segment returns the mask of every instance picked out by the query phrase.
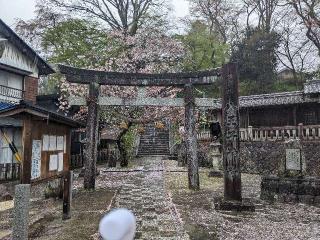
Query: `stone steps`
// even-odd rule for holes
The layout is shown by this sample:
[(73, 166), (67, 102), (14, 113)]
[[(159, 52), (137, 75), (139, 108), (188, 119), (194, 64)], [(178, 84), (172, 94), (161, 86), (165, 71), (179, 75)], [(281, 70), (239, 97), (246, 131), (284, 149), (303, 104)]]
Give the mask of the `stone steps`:
[(167, 155), (169, 155), (169, 134), (168, 130), (164, 129), (155, 129), (154, 124), (150, 124), (145, 127), (145, 131), (144, 132), (140, 137), (140, 142), (138, 152), (138, 156)]

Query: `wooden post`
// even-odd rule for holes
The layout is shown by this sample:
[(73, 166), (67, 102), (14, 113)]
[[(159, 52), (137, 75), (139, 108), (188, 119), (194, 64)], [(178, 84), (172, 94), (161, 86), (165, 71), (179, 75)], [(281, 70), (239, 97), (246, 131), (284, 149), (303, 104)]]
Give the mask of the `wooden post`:
[(222, 106), (223, 126), (223, 154), (224, 176), (224, 200), (238, 201), (242, 201), (241, 188), (241, 179), (240, 158), (240, 154), (239, 147), (240, 149), (239, 130), (239, 100), (238, 79), (237, 66), (233, 63), (229, 63), (224, 66), (222, 70), (223, 84), (223, 102)]
[(298, 136), (300, 140), (303, 140), (304, 136), (303, 129), (303, 123), (299, 123), (298, 126)]
[(72, 195), (73, 177), (73, 171), (68, 171), (64, 177), (63, 188), (63, 220), (66, 220), (71, 218), (71, 207)]
[(296, 126), (297, 126), (297, 106), (293, 106), (293, 125)]
[(28, 115), (24, 117), (23, 124), (23, 130), (22, 134), (23, 150), (22, 169), (21, 178), (21, 183), (24, 184), (30, 184), (31, 180), (31, 168), (32, 148), (32, 129), (31, 116)]
[(185, 85), (185, 121), (186, 143), (186, 149), (187, 157), (188, 171), (189, 189), (197, 190), (200, 188), (199, 179), (198, 167), (197, 150), (196, 129), (195, 110), (195, 100), (194, 96), (193, 87), (190, 83), (189, 85)]
[(97, 156), (98, 134), (99, 112), (98, 100), (99, 94), (99, 84), (92, 82), (89, 86), (89, 97), (87, 102), (88, 108), (87, 126), (86, 131), (86, 142), (84, 170), (84, 189), (95, 189), (96, 166)]

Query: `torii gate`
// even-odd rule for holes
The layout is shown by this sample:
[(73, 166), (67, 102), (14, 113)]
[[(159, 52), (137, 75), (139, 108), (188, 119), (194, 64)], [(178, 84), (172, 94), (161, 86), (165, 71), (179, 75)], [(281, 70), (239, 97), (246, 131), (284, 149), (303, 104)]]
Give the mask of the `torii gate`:
[[(215, 105), (215, 100), (208, 98), (194, 98), (194, 92), (193, 85), (209, 85), (216, 81), (219, 76), (222, 75), (223, 81), (223, 153), (225, 192), (224, 196), (225, 200), (232, 200), (241, 201), (241, 180), (239, 150), (239, 111), (238, 88), (238, 79), (237, 66), (233, 63), (225, 64), (222, 69), (207, 71), (187, 73), (145, 74), (137, 73), (129, 73), (109, 72), (81, 69), (62, 65), (58, 65), (59, 72), (65, 75), (68, 82), (82, 84), (89, 84), (89, 96), (87, 99), (83, 98), (75, 98), (69, 100), (71, 105), (88, 105), (87, 127), (86, 131), (87, 137), (87, 142), (85, 154), (85, 164), (84, 187), (92, 190), (95, 186), (95, 178), (98, 134), (99, 106), (160, 106), (185, 107), (185, 120), (186, 140), (188, 171), (189, 189), (198, 190), (200, 185), (199, 180), (197, 153), (197, 143), (195, 127), (195, 107), (211, 107)], [(172, 99), (166, 98), (146, 98), (142, 92), (139, 92), (137, 99), (124, 99), (113, 97), (99, 97), (99, 85), (137, 86), (139, 87), (152, 86), (173, 86), (184, 87), (185, 97)]]

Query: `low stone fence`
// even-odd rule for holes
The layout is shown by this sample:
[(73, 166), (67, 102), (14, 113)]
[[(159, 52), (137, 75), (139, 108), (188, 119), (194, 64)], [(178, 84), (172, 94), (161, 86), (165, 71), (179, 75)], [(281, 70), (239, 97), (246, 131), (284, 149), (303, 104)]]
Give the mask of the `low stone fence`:
[[(267, 127), (259, 128), (252, 128), (252, 127), (240, 129), (240, 151), (241, 167), (243, 172), (257, 174), (278, 174), (286, 157), (286, 142), (295, 140), (300, 141), (306, 164), (306, 174), (310, 176), (320, 176), (320, 125), (311, 125), (305, 126), (301, 124), (297, 126), (275, 127), (271, 128)], [(197, 134), (199, 155), (201, 162), (211, 162), (211, 149), (207, 147), (212, 141), (210, 130), (203, 131), (203, 130)]]
[[(275, 142), (269, 141), (262, 141), (258, 142), (240, 142), (240, 156), (242, 171), (247, 173), (262, 174), (278, 174), (286, 158), (286, 150), (287, 146), (285, 141), (280, 142), (280, 141)], [(306, 174), (310, 176), (320, 176), (320, 141), (301, 141), (301, 146), (305, 157), (306, 167)]]
[(299, 202), (309, 204), (320, 205), (320, 179), (316, 178), (307, 177), (303, 178), (289, 178), (283, 177), (269, 176), (267, 177), (263, 177), (261, 184), (261, 199), (274, 201), (287, 202)]

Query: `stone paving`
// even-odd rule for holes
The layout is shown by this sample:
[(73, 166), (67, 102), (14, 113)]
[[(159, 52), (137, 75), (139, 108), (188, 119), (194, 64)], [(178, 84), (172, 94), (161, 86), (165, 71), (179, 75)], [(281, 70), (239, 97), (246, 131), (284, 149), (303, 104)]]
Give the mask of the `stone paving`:
[[(163, 160), (159, 157), (149, 157), (137, 159), (139, 165), (144, 167), (139, 167), (138, 171), (128, 173), (127, 177), (116, 196), (112, 207), (119, 208), (126, 208), (133, 211), (137, 219), (137, 228), (136, 239), (179, 239), (183, 240), (189, 238), (183, 228), (169, 194), (166, 193), (164, 185), (164, 171)], [(102, 178), (109, 178), (111, 174), (117, 174), (119, 173), (106, 172), (102, 172)]]

